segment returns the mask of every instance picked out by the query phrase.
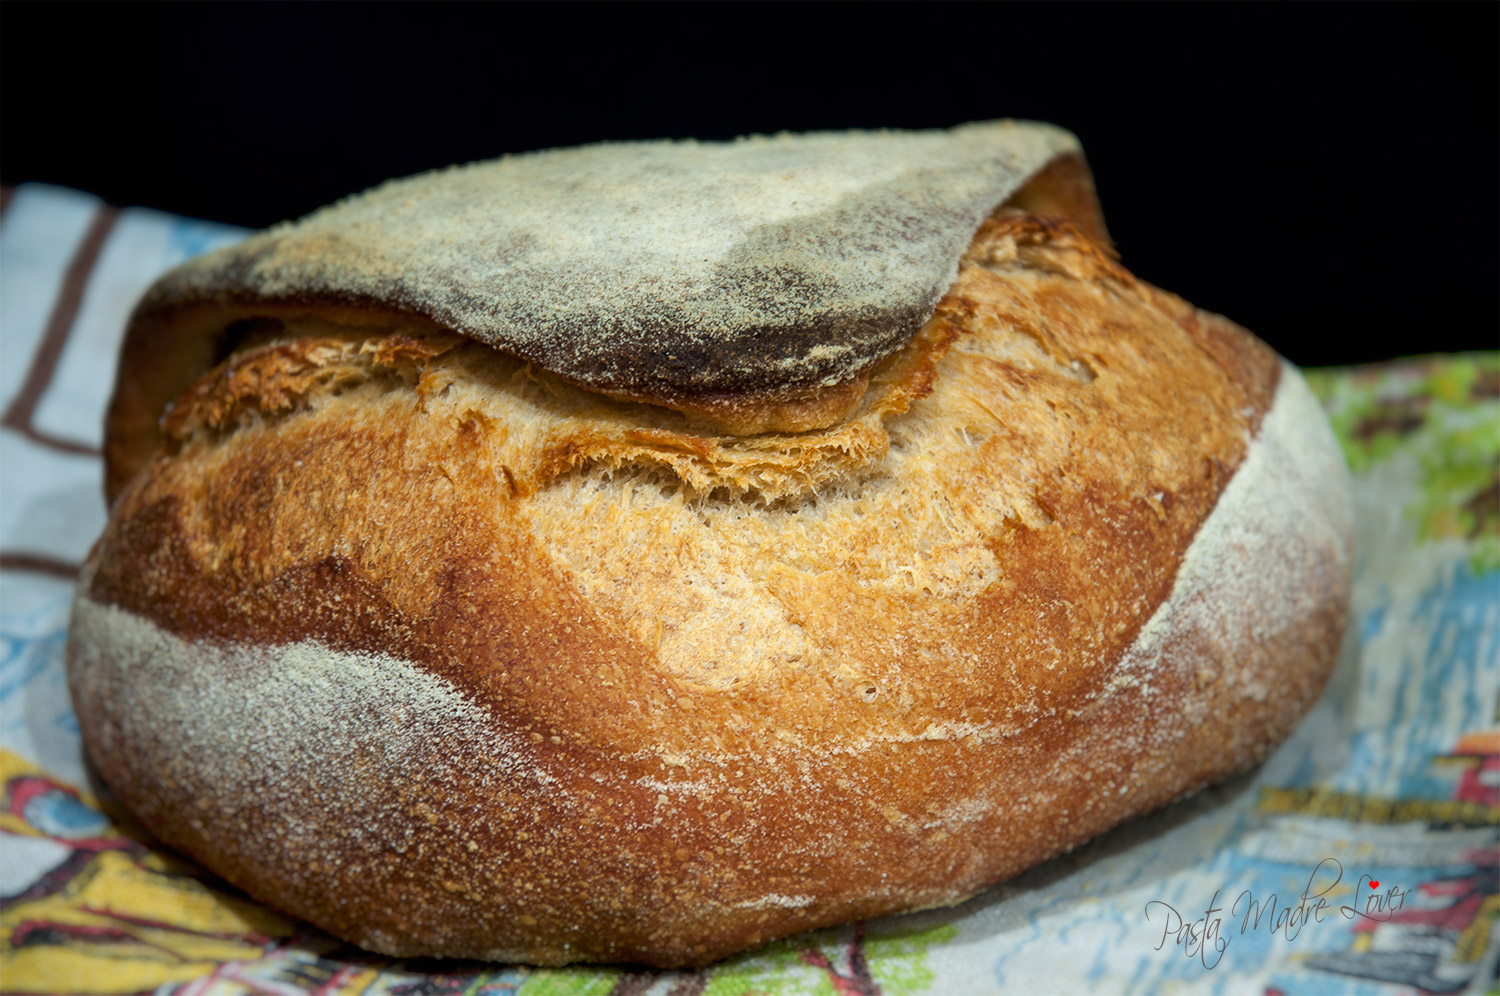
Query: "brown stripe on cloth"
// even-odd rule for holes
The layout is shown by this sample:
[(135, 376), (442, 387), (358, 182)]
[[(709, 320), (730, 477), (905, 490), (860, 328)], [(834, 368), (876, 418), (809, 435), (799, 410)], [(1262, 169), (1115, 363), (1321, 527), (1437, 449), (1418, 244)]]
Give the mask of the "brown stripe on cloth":
[(102, 457), (102, 450), (98, 447), (66, 439), (38, 431), (30, 425), (14, 425), (7, 421), (2, 424), (26, 437), (33, 442), (52, 450), (65, 453), (98, 458)]
[(706, 988), (709, 981), (709, 975), (701, 970), (686, 974), (672, 985), (666, 996), (699, 996)]
[(2, 218), (10, 205), (16, 191), (16, 187), (12, 186), (0, 186), (0, 218)]
[[(668, 978), (677, 973), (645, 971), (627, 973), (614, 983), (606, 996), (643, 996), (658, 985), (664, 978)], [(699, 996), (706, 989), (709, 979), (708, 974), (702, 971), (693, 971), (680, 974), (666, 991), (665, 996)]]
[(652, 972), (638, 973), (627, 973), (617, 980), (605, 996), (644, 996), (657, 982), (660, 978), (660, 974)]
[(98, 455), (99, 451), (92, 447), (59, 439), (37, 431), (31, 425), (31, 419), (55, 372), (75, 320), (90, 277), (103, 246), (119, 215), (119, 209), (108, 205), (100, 205), (64, 274), (60, 288), (41, 340), (22, 386), (0, 420), (0, 424), (20, 432), (37, 443), (67, 452)]
[(79, 569), (78, 565), (45, 556), (22, 553), (9, 553), (0, 551), (0, 571), (24, 571), (44, 574), (68, 580), (76, 579)]

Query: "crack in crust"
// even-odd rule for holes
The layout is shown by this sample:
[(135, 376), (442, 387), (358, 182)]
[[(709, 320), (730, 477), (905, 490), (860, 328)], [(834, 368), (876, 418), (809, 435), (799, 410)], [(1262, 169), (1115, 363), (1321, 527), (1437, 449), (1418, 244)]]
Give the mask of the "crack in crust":
[[(887, 456), (891, 445), (890, 421), (933, 392), (938, 364), (960, 337), (977, 338), (980, 307), (971, 296), (984, 270), (1001, 274), (1023, 270), (1110, 286), (1119, 294), (1139, 293), (1140, 288), (1107, 249), (1067, 222), (1004, 210), (987, 220), (962, 262), (959, 280), (912, 342), (853, 380), (780, 407), (743, 399), (670, 408), (575, 388), (551, 374), (450, 333), (365, 330), (309, 319), (286, 323), (265, 318), (225, 361), (195, 381), (162, 419), (161, 428), (176, 453), (184, 441), (208, 431), (220, 436), (248, 423), (315, 408), (320, 397), (336, 397), (367, 382), (413, 390), (421, 400), (444, 390), (456, 379), (476, 379), (532, 408), (542, 425), (533, 427), (529, 458), (506, 462), (506, 475), (518, 495), (528, 495), (567, 473), (608, 474), (630, 469), (667, 471), (695, 496), (715, 495), (767, 504), (802, 498), (875, 466)], [(1086, 384), (1095, 374), (1086, 361), (1061, 349), (1056, 338), (1027, 316), (1011, 316), (1009, 328), (1035, 340), (1064, 374)], [(833, 410), (842, 414), (824, 425)]]
[[(244, 282), (261, 252), (233, 249), (216, 265), (209, 256), (173, 272), (154, 285), (133, 314), (121, 358), (120, 376), (109, 410), (106, 448), (106, 499), (111, 502), (161, 443), (157, 417), (197, 377), (248, 341), (261, 341), (253, 326), (294, 322), (433, 335), (452, 330), (505, 349), (482, 329), (448, 321), (413, 302), (401, 288), (387, 287), (388, 295), (371, 300), (343, 285), (308, 294)], [(693, 423), (734, 435), (805, 432), (834, 425), (859, 407), (873, 369), (909, 343), (931, 311), (917, 309), (905, 330), (894, 314), (865, 328), (885, 344), (872, 352), (851, 346), (862, 334), (845, 323), (824, 328), (816, 322), (789, 335), (752, 336), (739, 345), (751, 349), (750, 368), (729, 370), (712, 344), (700, 349), (680, 340), (685, 328), (671, 329), (675, 348), (657, 340), (636, 360), (647, 361), (652, 375), (634, 386), (598, 379), (600, 367), (570, 363), (565, 349), (530, 358), (568, 383), (622, 400), (661, 406), (685, 413)], [(1091, 176), (1081, 153), (1064, 151), (1051, 159), (1002, 205), (1036, 215), (1066, 219), (1101, 245), (1109, 242)], [(346, 276), (356, 284), (369, 265), (379, 267), (384, 247), (350, 264)], [(336, 234), (316, 243), (306, 264), (315, 266), (339, 241)], [(808, 382), (787, 349), (825, 371)], [(439, 288), (453, 282), (453, 272), (434, 272), (423, 278)], [(718, 386), (697, 384), (703, 375)]]

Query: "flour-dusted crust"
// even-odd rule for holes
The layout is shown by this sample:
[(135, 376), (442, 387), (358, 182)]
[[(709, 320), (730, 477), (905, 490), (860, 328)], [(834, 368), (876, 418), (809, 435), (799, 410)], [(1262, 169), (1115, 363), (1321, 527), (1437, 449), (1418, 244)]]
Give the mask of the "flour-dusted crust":
[(1133, 279), (1100, 243), (1055, 220), (1007, 210), (985, 221), (922, 330), (868, 371), (868, 386), (840, 420), (814, 430), (739, 435), (683, 412), (603, 396), (434, 325), (281, 317), (243, 335), (240, 350), (185, 391), (162, 425), (166, 444), (122, 492), (82, 579), (68, 654), (83, 737), (104, 778), (151, 830), (254, 895), (376, 951), (559, 963), (584, 959), (696, 965), (800, 929), (957, 900), (1263, 757), (1311, 705), (1331, 666), (1345, 617), (1351, 565), (1346, 475), (1331, 433), (1298, 374), (1242, 329)]
[(589, 389), (688, 411), (739, 434), (826, 427), (857, 400), (870, 366), (906, 344), (933, 313), (979, 223), (998, 206), (1024, 191), (1031, 210), (1068, 217), (1096, 237), (1104, 233), (1091, 181), (1073, 136), (1051, 125), (1000, 120), (946, 130), (821, 133), (749, 137), (730, 142), (630, 142), (531, 153), (399, 179), (186, 264), (157, 281), (139, 304), (127, 334), (119, 392), (112, 407), (111, 490), (124, 485), (118, 465), (143, 459), (161, 440), (150, 430), (162, 407), (227, 350), (241, 318), (308, 315), (360, 324), (452, 329)]
[(1002, 121), (935, 131), (836, 132), (747, 137), (731, 142), (630, 142), (534, 152), (393, 181), (181, 268), (153, 288), (145, 307), (228, 296), (368, 303), (425, 316), (593, 389), (644, 395), (814, 387), (838, 384), (910, 339), (955, 277), (957, 261), (981, 220), (1053, 159), (1078, 150), (1074, 137), (1051, 125)]

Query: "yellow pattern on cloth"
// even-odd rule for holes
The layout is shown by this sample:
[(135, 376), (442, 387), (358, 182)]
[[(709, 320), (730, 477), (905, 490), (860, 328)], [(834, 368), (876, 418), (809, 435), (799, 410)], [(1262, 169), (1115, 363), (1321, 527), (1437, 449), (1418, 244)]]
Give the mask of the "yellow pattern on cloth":
[[(0, 958), (5, 963), (4, 982), (6, 989), (33, 992), (120, 993), (141, 991), (207, 976), (223, 963), (259, 957), (274, 940), (291, 937), (294, 927), (287, 919), (203, 882), (200, 869), (151, 850), (113, 826), (100, 836), (80, 841), (59, 841), (75, 846), (72, 857), (26, 893), (0, 908)], [(8, 751), (0, 751), (0, 773), (4, 786), (0, 831), (19, 836), (47, 836), (14, 811), (16, 786), (69, 796), (79, 804), (101, 811), (98, 799), (51, 780), (45, 772)]]

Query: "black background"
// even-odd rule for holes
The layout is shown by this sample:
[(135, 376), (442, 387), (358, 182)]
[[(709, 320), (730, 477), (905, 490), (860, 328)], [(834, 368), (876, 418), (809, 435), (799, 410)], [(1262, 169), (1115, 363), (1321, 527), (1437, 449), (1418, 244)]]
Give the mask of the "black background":
[(1126, 264), (1142, 277), (1246, 324), (1292, 359), (1312, 366), (1499, 345), (1500, 79), (1497, 69), (1500, 5), (962, 5), (850, 4), (498, 5), (231, 4), (90, 6), (9, 2), (0, 15), (0, 182), (46, 181), (85, 189), (112, 200), (260, 228), (386, 178), (514, 151), (607, 139), (669, 137), (727, 138), (741, 133), (852, 127), (928, 127), (1006, 116), (1055, 121), (1080, 135), (1095, 173), (1108, 223)]

